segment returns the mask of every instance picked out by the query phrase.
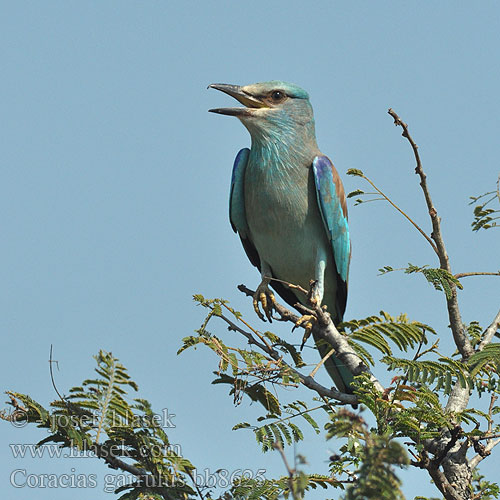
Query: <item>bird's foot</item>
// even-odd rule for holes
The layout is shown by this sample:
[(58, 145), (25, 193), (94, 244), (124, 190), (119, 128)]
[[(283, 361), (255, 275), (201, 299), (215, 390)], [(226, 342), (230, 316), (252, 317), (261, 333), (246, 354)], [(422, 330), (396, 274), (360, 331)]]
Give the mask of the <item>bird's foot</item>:
[(300, 350), (302, 350), (304, 345), (310, 336), (315, 323), (317, 322), (316, 316), (310, 314), (306, 314), (299, 318), (293, 327), (292, 331), (301, 326), (303, 326), (305, 330), (304, 333), (301, 345)]
[[(275, 296), (271, 291), (268, 286), (270, 279), (264, 278), (253, 295), (253, 306), (256, 313), (261, 320), (265, 321), (265, 317), (266, 317), (269, 322), (272, 322), (272, 314), (276, 304)], [(259, 304), (261, 304), (265, 316), (260, 311)]]

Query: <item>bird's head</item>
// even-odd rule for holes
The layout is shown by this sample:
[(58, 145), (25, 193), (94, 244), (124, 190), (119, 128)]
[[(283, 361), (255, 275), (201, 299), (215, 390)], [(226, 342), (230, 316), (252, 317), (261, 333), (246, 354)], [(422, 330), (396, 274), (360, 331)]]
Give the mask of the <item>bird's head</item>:
[(315, 142), (314, 121), (313, 112), (307, 92), (296, 85), (280, 81), (271, 81), (243, 86), (224, 84), (212, 84), (208, 87), (224, 92), (239, 101), (245, 107), (219, 108), (208, 110), (215, 113), (238, 117), (249, 131), (253, 139), (276, 138), (286, 139), (286, 137), (295, 138), (299, 135), (303, 138), (308, 138)]

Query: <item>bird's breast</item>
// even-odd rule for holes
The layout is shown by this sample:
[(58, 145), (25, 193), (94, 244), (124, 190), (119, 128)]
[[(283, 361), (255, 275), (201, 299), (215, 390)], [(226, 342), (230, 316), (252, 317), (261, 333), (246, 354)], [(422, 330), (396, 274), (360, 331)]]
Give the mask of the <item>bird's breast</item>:
[(245, 210), (251, 239), (262, 261), (268, 264), (277, 278), (307, 287), (310, 279), (315, 279), (317, 257), (319, 248), (328, 244), (317, 202), (312, 171), (305, 166), (285, 168), (282, 164), (265, 163), (253, 164), (250, 160), (245, 173)]

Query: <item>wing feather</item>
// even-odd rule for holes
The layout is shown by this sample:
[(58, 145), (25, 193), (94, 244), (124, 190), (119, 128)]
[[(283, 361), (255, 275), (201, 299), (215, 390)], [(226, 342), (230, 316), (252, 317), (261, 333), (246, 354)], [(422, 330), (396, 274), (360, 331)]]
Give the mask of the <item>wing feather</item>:
[(333, 164), (327, 156), (316, 156), (313, 162), (313, 170), (318, 204), (328, 238), (331, 244), (338, 280), (338, 298), (341, 311), (345, 309), (350, 258), (351, 252), (351, 245), (348, 226), (347, 204), (344, 189), (340, 177)]
[(242, 244), (251, 263), (260, 270), (260, 259), (258, 253), (253, 244), (250, 240), (245, 208), (244, 191), (244, 183), (245, 171), (250, 151), (248, 148), (243, 148), (238, 153), (234, 162), (231, 181), (229, 205), (229, 217), (232, 228), (240, 237)]

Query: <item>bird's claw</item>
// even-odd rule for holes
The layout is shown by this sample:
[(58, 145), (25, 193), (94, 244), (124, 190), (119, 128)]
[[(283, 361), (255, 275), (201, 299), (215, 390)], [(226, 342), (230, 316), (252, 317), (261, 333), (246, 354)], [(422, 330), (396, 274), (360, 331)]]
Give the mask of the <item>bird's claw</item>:
[[(270, 291), (266, 282), (262, 282), (257, 289), (253, 296), (253, 306), (255, 311), (259, 318), (264, 322), (267, 317), (267, 321), (272, 322), (272, 317), (273, 309), (276, 305), (275, 295)], [(265, 314), (265, 318), (261, 312), (259, 307), (259, 303), (260, 303)]]
[(317, 319), (314, 315), (308, 315), (306, 314), (299, 318), (293, 327), (292, 331), (300, 326), (304, 326), (305, 330), (302, 341), (300, 349), (301, 350), (310, 336), (315, 323), (316, 323)]

